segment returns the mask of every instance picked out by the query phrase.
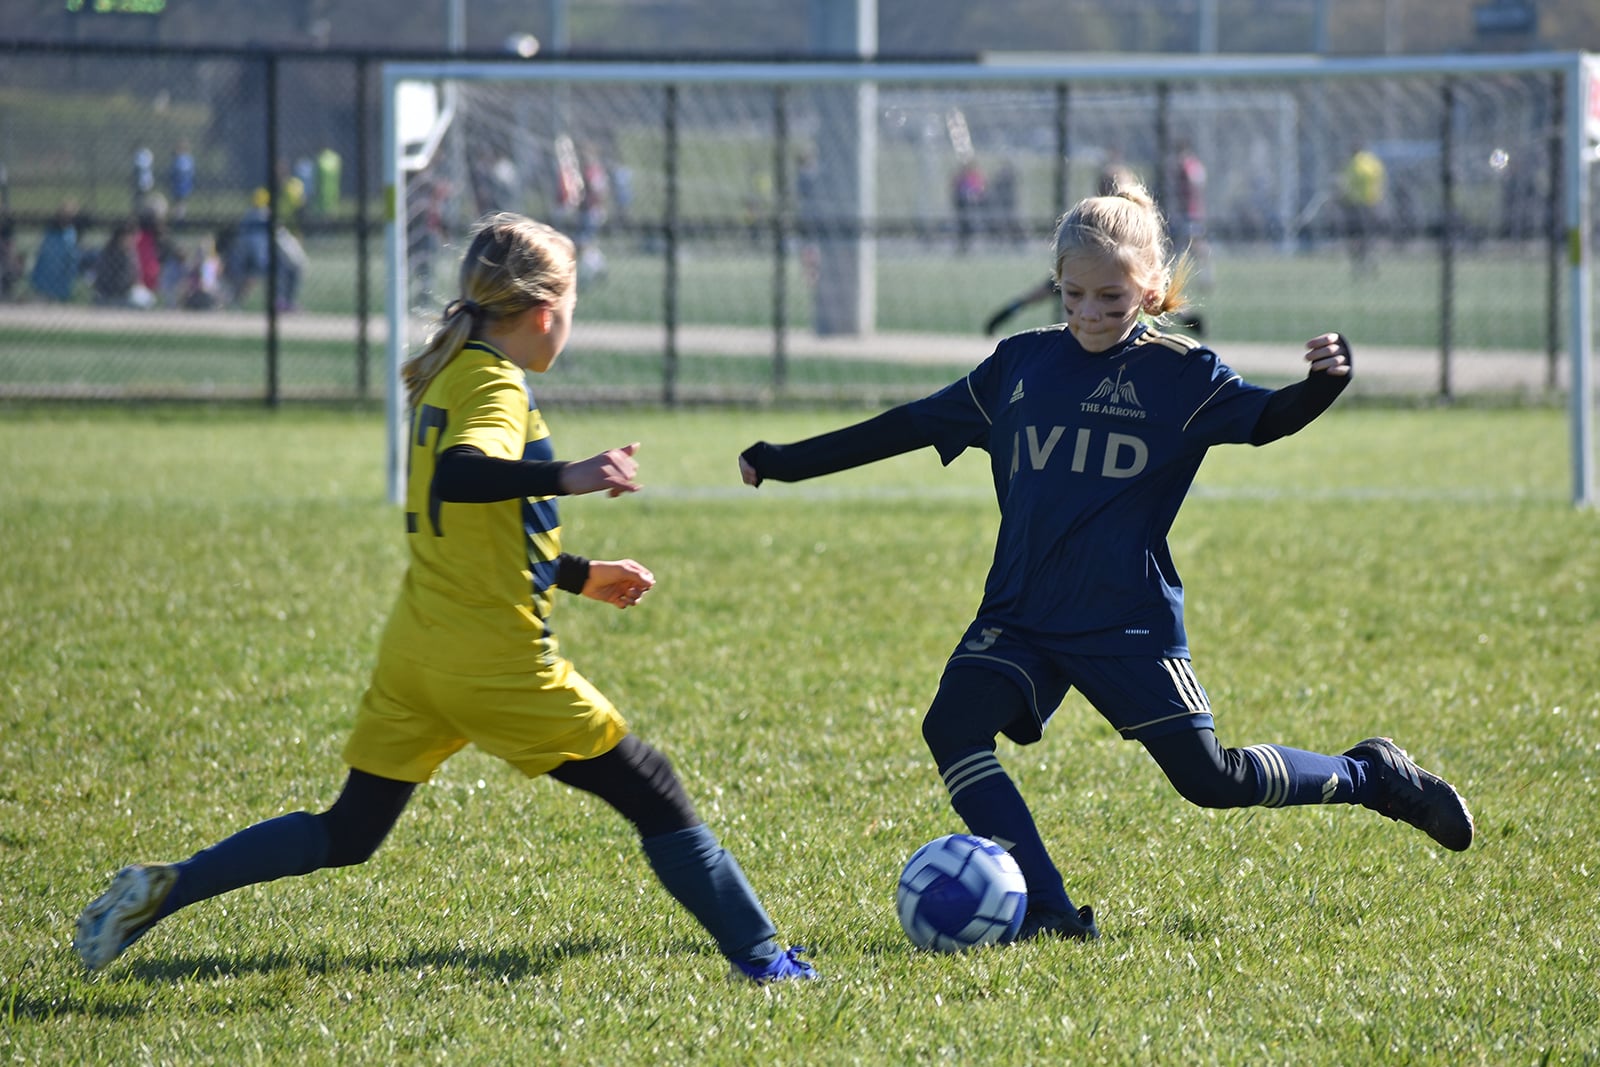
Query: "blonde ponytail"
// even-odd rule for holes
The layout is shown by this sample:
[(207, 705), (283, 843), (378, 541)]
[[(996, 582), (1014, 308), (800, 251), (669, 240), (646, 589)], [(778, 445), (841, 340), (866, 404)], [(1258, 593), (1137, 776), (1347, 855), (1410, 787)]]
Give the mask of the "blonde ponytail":
[(401, 374), (410, 405), (414, 408), (432, 381), (486, 324), (514, 316), (534, 306), (554, 304), (576, 283), (576, 251), (570, 239), (549, 226), (519, 214), (504, 211), (484, 217), (473, 228), (470, 243), (461, 263), (459, 282), (461, 297), (448, 303), (420, 352), (402, 365)]

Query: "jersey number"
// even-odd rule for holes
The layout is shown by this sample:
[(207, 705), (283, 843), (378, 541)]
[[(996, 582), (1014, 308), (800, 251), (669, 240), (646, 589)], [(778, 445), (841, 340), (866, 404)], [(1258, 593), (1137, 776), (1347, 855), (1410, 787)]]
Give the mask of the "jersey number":
[[(448, 422), (448, 410), (429, 405), (421, 405), (413, 416), (413, 449), (428, 446), (429, 431), (433, 429), (432, 446), (436, 465), (441, 440)], [(428, 505), (428, 522), (434, 536), (443, 536), (440, 522), (442, 501), (433, 493), (431, 478)], [(406, 532), (416, 532), (418, 525), (418, 516), (416, 512), (406, 512)]]

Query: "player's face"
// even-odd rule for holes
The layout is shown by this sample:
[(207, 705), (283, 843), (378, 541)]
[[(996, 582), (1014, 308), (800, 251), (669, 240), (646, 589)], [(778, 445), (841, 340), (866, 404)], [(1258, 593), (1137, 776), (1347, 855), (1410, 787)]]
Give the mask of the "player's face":
[(1089, 352), (1103, 352), (1126, 339), (1137, 323), (1140, 309), (1146, 293), (1115, 259), (1103, 256), (1082, 256), (1064, 260), (1061, 266), (1060, 291), (1065, 320), (1075, 339)]
[(563, 350), (570, 336), (576, 301), (576, 286), (572, 286), (564, 296), (550, 307), (549, 329), (545, 330), (536, 329), (527, 369), (537, 372), (544, 372), (554, 363)]

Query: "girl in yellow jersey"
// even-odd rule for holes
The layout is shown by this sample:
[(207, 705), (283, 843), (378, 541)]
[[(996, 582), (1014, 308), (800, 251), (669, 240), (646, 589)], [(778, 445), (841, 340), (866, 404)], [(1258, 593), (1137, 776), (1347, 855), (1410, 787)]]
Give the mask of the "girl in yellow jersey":
[(525, 375), (549, 370), (568, 340), (576, 297), (576, 261), (572, 242), (546, 225), (504, 212), (478, 223), (460, 269), (460, 292), (423, 350), (402, 368), (412, 410), (406, 515), (410, 563), (344, 754), (351, 769), (340, 797), (323, 813), (296, 812), (256, 824), (179, 863), (126, 866), (79, 917), (74, 944), (86, 967), (103, 968), (160, 920), (179, 908), (242, 886), (366, 861), (385, 838), (413, 793), (447, 758), (470, 742), (533, 777), (545, 774), (603, 799), (634, 824), (656, 876), (714, 938), (736, 977), (762, 982), (816, 977), (813, 966), (775, 940), (775, 930), (738, 865), (699, 818), (667, 758), (633, 735), (617, 709), (562, 656), (548, 619), (558, 589), (628, 609), (654, 586), (652, 572), (634, 560), (591, 561), (562, 551), (556, 496), (604, 491), (614, 496), (638, 490), (634, 443), (571, 464), (557, 460)]

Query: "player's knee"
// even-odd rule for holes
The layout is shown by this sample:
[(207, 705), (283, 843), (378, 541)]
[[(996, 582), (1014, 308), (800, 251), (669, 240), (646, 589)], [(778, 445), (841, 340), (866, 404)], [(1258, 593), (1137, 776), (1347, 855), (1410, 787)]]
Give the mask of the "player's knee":
[(959, 715), (951, 714), (948, 706), (936, 701), (925, 715), (922, 724), (922, 736), (936, 764), (941, 766), (950, 761), (955, 755), (993, 744), (993, 736), (984, 737)]
[(349, 818), (336, 806), (315, 816), (322, 822), (329, 844), (323, 866), (331, 868), (357, 865), (365, 862), (375, 853), (387, 834), (388, 826), (379, 827)]
[(648, 785), (649, 796), (639, 815), (633, 818), (641, 836), (672, 832), (698, 825), (700, 820), (680, 778), (667, 757), (652, 746), (641, 745), (641, 757), (638, 765), (645, 781)]

